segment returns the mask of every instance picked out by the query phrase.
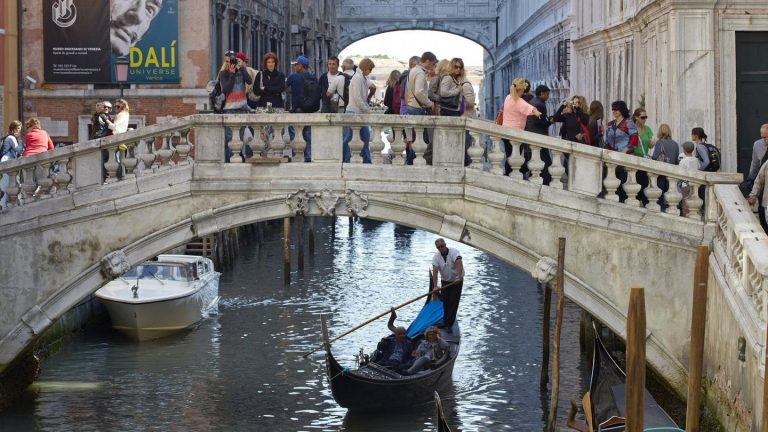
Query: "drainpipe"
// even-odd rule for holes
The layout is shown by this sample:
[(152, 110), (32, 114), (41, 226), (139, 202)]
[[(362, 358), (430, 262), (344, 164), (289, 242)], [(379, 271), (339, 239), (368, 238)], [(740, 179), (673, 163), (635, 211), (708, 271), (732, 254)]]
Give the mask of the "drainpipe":
[(24, 123), (23, 115), (24, 111), (23, 85), (24, 79), (22, 69), (22, 38), (22, 0), (17, 0), (17, 15), (16, 19), (17, 25), (17, 77), (18, 99), (18, 110), (19, 120)]

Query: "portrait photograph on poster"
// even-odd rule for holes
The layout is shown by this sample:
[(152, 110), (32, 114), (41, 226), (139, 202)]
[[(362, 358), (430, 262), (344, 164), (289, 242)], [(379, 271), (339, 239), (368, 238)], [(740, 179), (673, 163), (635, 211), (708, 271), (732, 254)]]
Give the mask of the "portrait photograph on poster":
[(44, 16), (44, 47), (45, 81), (51, 83), (116, 83), (114, 64), (117, 59), (128, 60), (128, 83), (176, 83), (180, 81), (178, 62), (178, 0), (43, 0)]

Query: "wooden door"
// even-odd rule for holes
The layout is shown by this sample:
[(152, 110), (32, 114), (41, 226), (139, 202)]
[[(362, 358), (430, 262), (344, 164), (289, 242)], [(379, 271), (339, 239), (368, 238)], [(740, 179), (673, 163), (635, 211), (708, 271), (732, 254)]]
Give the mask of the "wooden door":
[(753, 143), (760, 138), (760, 126), (768, 122), (768, 67), (768, 32), (736, 32), (736, 41), (737, 103), (736, 109), (737, 123), (737, 155), (738, 171), (747, 176), (750, 167)]

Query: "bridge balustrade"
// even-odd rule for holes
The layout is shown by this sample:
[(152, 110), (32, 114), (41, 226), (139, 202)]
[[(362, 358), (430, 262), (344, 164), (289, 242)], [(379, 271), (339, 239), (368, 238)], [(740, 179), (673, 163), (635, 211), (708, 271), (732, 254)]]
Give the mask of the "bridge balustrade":
[[(685, 199), (689, 219), (715, 221), (717, 215), (712, 188), (716, 184), (734, 184), (741, 181), (741, 174), (689, 171), (678, 166), (550, 137), (515, 130), (477, 119), (378, 115), (312, 114), (196, 115), (98, 140), (94, 140), (1, 164), (0, 173), (9, 174), (8, 203), (10, 209), (103, 183), (102, 165), (107, 174), (105, 186), (118, 181), (117, 174), (122, 165), (123, 181), (156, 174), (198, 161), (224, 162), (224, 128), (233, 131), (230, 143), (234, 164), (239, 164), (238, 154), (246, 145), (251, 148), (253, 155), (248, 162), (264, 158), (281, 158), (285, 149), (295, 154), (294, 163), (304, 162), (301, 155), (306, 145), (301, 132), (303, 126), (311, 127), (312, 163), (342, 163), (341, 141), (342, 127), (351, 127), (353, 140), (349, 143), (353, 156), (350, 165), (361, 164), (360, 150), (364, 147), (359, 135), (360, 128), (368, 125), (372, 128), (370, 147), (374, 166), (392, 160), (391, 170), (422, 169), (428, 165), (424, 155), (428, 147), (422, 135), (427, 128), (432, 132), (432, 167), (461, 168), (464, 164), (465, 152), (471, 162), (466, 169), (486, 171), (491, 175), (504, 176), (504, 161), (511, 166), (509, 188), (519, 187), (522, 182), (543, 187), (545, 172), (552, 178), (547, 187), (563, 189), (619, 203), (619, 188), (625, 194), (624, 205), (644, 208), (651, 212), (662, 212), (659, 202), (665, 202), (664, 213), (681, 217), (678, 205), (683, 198), (676, 186), (678, 182), (687, 182), (694, 191), (705, 187), (706, 205), (695, 192)], [(407, 146), (402, 138), (405, 134), (415, 136), (412, 147), (416, 155), (413, 166), (405, 166), (401, 156)], [(246, 126), (254, 128), (254, 138), (244, 143), (237, 131)], [(389, 155), (381, 155), (385, 146), (380, 131), (388, 131)], [(549, 152), (553, 163), (547, 167), (540, 155), (541, 150)], [(648, 185), (640, 185), (637, 176), (641, 172), (647, 173)], [(508, 141), (513, 150), (507, 158), (504, 152), (504, 140)], [(664, 192), (658, 183), (661, 178), (667, 178), (669, 188)], [(284, 131), (291, 126), (296, 132), (292, 142)], [(471, 136), (471, 145), (465, 149), (465, 138)], [(109, 155), (106, 163), (102, 158), (103, 153)]]

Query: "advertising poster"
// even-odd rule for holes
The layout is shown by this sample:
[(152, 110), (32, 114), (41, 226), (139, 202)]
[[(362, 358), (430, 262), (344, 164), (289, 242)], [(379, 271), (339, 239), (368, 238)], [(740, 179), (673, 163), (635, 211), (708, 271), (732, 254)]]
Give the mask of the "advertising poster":
[(178, 0), (43, 0), (44, 22), (45, 81), (53, 83), (116, 83), (114, 63), (119, 58), (129, 62), (127, 83), (176, 83), (180, 81), (178, 62)]

